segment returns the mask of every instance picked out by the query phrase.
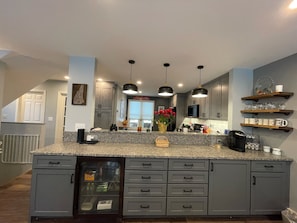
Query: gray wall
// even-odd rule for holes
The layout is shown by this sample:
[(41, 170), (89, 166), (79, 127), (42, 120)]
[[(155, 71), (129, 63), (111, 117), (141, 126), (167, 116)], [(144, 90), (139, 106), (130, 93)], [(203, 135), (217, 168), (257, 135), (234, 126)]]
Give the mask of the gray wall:
[[(297, 132), (296, 128), (297, 122), (297, 90), (296, 86), (297, 82), (297, 54), (293, 55), (285, 58), (259, 68), (254, 70), (254, 84), (260, 77), (267, 76), (271, 77), (275, 84), (284, 84), (284, 91), (289, 92), (294, 92), (294, 96), (287, 100), (285, 100), (286, 108), (294, 110), (293, 114), (289, 116), (279, 115), (274, 116), (285, 118), (289, 120), (289, 126), (294, 128), (293, 131), (288, 133), (280, 131), (271, 131), (263, 129), (253, 129), (254, 134), (258, 134), (261, 136), (261, 140), (263, 144), (267, 144), (273, 147), (277, 147), (281, 148), (283, 152), (286, 156), (291, 157), (294, 161), (291, 166), (290, 198), (290, 207), (295, 210), (297, 210), (297, 162), (297, 147), (296, 149), (297, 141)], [(283, 99), (276, 99), (276, 102)]]

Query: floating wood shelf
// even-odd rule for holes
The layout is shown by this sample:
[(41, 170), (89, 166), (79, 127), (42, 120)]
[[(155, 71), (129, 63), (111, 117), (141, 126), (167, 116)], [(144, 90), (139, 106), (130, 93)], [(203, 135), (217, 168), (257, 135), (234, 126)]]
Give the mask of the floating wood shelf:
[(254, 110), (241, 110), (241, 113), (255, 114), (262, 113), (276, 113), (288, 115), (294, 112), (294, 110), (290, 110), (278, 109), (269, 109), (265, 110), (261, 109), (258, 109)]
[(287, 99), (295, 94), (291, 92), (274, 92), (272, 93), (264, 94), (249, 96), (240, 98), (243, 100), (249, 100), (258, 101), (260, 99), (270, 98), (277, 97), (283, 97)]
[(265, 125), (249, 124), (241, 123), (240, 125), (244, 127), (248, 127), (261, 128), (269, 129), (274, 130), (282, 130), (286, 132), (293, 130), (294, 129), (290, 127), (286, 127), (272, 126)]

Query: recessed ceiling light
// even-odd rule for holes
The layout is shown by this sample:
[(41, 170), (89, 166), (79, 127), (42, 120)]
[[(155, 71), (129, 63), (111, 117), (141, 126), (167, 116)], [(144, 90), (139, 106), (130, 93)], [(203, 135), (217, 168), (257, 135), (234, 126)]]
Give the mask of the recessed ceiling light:
[(142, 84), (142, 80), (141, 82), (140, 80), (136, 82), (137, 84), (141, 85)]
[(179, 87), (183, 87), (183, 83), (178, 83), (177, 86)]
[(98, 78), (97, 81), (103, 81), (103, 79), (102, 78)]
[(141, 94), (142, 92), (143, 91), (139, 91), (137, 92)]
[(70, 78), (70, 77), (66, 75), (65, 74), (64, 79), (69, 80)]
[(297, 0), (292, 0), (292, 1), (289, 6), (290, 9), (296, 9), (297, 7)]

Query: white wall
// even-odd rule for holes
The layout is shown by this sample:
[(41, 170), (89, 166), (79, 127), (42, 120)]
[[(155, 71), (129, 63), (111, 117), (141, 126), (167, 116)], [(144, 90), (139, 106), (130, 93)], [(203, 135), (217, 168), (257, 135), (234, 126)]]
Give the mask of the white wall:
[[(93, 127), (94, 120), (95, 102), (95, 78), (94, 74), (95, 70), (95, 63), (96, 61), (94, 57), (87, 57), (71, 56), (69, 62), (69, 75), (70, 79), (68, 81), (68, 94), (66, 116), (65, 131), (76, 131), (77, 124), (84, 124), (84, 127), (78, 127), (80, 128), (84, 128), (88, 130)], [(72, 83), (81, 84), (87, 84), (87, 100), (86, 105), (72, 105)]]

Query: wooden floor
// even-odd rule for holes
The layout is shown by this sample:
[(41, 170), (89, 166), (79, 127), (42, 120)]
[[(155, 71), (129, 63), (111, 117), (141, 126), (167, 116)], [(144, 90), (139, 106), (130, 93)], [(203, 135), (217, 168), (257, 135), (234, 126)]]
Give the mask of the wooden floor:
[[(0, 187), (0, 223), (29, 223), (29, 202), (30, 192), (31, 174), (27, 173), (15, 179), (12, 183), (5, 186)], [(260, 218), (227, 218), (223, 219), (213, 218), (179, 219), (172, 219), (168, 220), (160, 219), (149, 219), (143, 220), (135, 219), (123, 220), (122, 223), (189, 223), (253, 223), (282, 223), (281, 219), (277, 218), (273, 219), (270, 219), (266, 217)], [(44, 223), (108, 223), (113, 223), (113, 221), (96, 220), (74, 219), (39, 219), (37, 220), (33, 219), (32, 222), (37, 223), (37, 222)]]

